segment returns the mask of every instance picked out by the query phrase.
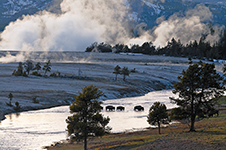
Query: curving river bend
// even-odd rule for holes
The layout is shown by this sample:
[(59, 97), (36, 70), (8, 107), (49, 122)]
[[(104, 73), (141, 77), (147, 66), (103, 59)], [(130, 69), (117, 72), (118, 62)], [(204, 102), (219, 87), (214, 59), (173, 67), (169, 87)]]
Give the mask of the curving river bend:
[[(33, 111), (23, 112), (19, 114), (11, 114), (6, 116), (6, 119), (0, 122), (0, 150), (39, 150), (43, 148), (41, 147), (49, 145), (55, 141), (59, 141), (67, 138), (66, 126), (65, 119), (70, 115), (68, 106), (64, 106), (55, 108)], [(116, 107), (120, 105), (125, 107), (125, 112), (106, 112), (104, 109), (102, 112), (105, 116), (109, 116), (111, 120), (109, 124), (112, 128), (112, 132), (117, 133), (115, 132), (131, 131), (138, 130), (150, 126), (147, 122), (147, 115), (150, 107), (154, 102), (159, 101), (167, 105), (167, 109), (175, 107), (175, 105), (170, 103), (169, 97), (173, 95), (170, 89), (163, 91), (157, 91), (151, 92), (143, 96), (139, 97), (126, 98), (109, 100), (104, 101), (103, 107), (105, 108), (108, 105), (112, 105)], [(145, 108), (143, 112), (134, 112), (133, 107), (137, 105), (141, 105)]]

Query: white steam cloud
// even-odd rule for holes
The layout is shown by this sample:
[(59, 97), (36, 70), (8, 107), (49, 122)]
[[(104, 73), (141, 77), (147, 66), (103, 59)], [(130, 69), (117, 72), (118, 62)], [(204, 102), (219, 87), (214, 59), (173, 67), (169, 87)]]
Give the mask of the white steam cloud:
[(113, 44), (118, 43), (127, 36), (127, 29), (125, 23), (126, 9), (127, 9), (124, 3), (124, 0), (110, 0), (106, 1), (100, 0), (64, 0), (61, 4), (61, 8), (62, 14), (58, 15), (45, 11), (40, 12), (35, 15), (31, 15), (23, 16), (23, 20), (18, 20), (9, 24), (0, 36), (2, 40), (0, 43), (0, 49), (5, 50), (36, 50), (40, 51), (57, 50), (77, 50), (84, 51), (85, 47), (90, 44), (94, 42), (98, 42), (105, 41)]
[(215, 26), (212, 28), (216, 31), (213, 33), (211, 33), (211, 30), (204, 22), (212, 19), (212, 14), (208, 7), (207, 7), (203, 4), (198, 4), (194, 9), (188, 10), (184, 16), (180, 16), (182, 15), (177, 13), (171, 16), (170, 16), (168, 20), (165, 20), (164, 16), (160, 17), (156, 21), (159, 25), (155, 27), (150, 31), (145, 32), (141, 37), (133, 39), (127, 43), (130, 44), (134, 43), (138, 44), (142, 44), (140, 39), (145, 39), (148, 41), (152, 41), (155, 46), (159, 46), (161, 47), (166, 46), (167, 42), (171, 40), (172, 38), (179, 39), (183, 45), (195, 40), (198, 41), (202, 35), (207, 35), (206, 40), (213, 44), (218, 41), (220, 37), (219, 36), (222, 29), (222, 27)]
[(140, 37), (136, 38), (131, 38), (129, 25), (128, 24), (128, 9), (127, 0), (63, 0), (60, 6), (62, 13), (57, 15), (47, 11), (42, 11), (35, 15), (31, 15), (23, 16), (23, 19), (18, 19), (17, 21), (10, 23), (0, 35), (1, 40), (0, 45), (0, 50), (15, 50), (28, 51), (28, 52), (19, 54), (18, 57), (10, 56), (9, 54), (5, 57), (0, 58), (0, 62), (9, 60), (18, 61), (24, 58), (24, 59), (29, 57), (21, 57), (24, 55), (32, 55), (31, 51), (43, 51), (47, 52), (52, 50), (57, 51), (69, 50), (78, 51), (84, 51), (87, 46), (94, 42), (106, 42), (112, 44), (122, 43), (130, 45), (131, 44), (141, 44), (148, 41), (152, 41), (155, 46), (165, 46), (171, 38), (180, 39), (183, 44), (185, 44), (191, 41), (200, 39), (201, 35), (206, 34), (208, 40), (212, 43), (216, 42), (219, 38), (220, 29), (218, 27), (214, 27), (216, 32), (212, 33), (209, 27), (203, 22), (212, 18), (212, 14), (208, 7), (203, 4), (198, 4), (194, 9), (188, 10), (184, 16), (177, 14), (172, 15), (167, 21), (163, 16), (157, 19), (158, 26), (149, 31), (143, 31), (142, 28), (139, 28)]

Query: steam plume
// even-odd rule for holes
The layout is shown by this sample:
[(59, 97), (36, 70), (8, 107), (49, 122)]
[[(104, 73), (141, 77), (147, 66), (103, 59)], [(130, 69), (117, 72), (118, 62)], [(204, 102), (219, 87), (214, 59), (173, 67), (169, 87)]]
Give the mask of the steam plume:
[(91, 43), (96, 42), (105, 41), (113, 44), (117, 43), (123, 39), (127, 38), (127, 32), (125, 27), (125, 23), (126, 7), (123, 0), (110, 0), (106, 1), (100, 0), (65, 0), (60, 4), (61, 8), (62, 14), (58, 15), (45, 11), (40, 12), (35, 15), (31, 15), (23, 16), (22, 20), (18, 19), (18, 20), (9, 24), (2, 33), (1, 36), (0, 49), (11, 50), (36, 50), (40, 51), (57, 50), (77, 50), (84, 51), (85, 47)]
[(202, 34), (208, 35), (207, 38), (212, 43), (216, 42), (219, 38), (220, 29), (215, 26), (216, 32), (212, 33), (210, 29), (203, 22), (212, 18), (212, 14), (208, 7), (203, 4), (198, 4), (195, 8), (190, 10), (183, 16), (176, 14), (173, 15), (166, 21), (163, 16), (157, 19), (158, 26), (154, 27), (152, 30), (146, 31), (142, 30), (143, 24), (136, 26), (141, 37), (135, 38), (131, 38), (127, 17), (128, 15), (127, 0), (63, 0), (60, 6), (62, 14), (56, 14), (46, 11), (42, 11), (35, 15), (31, 15), (23, 16), (23, 18), (9, 24), (0, 35), (1, 40), (0, 45), (0, 50), (14, 50), (29, 51), (18, 55), (19, 59), (16, 57), (8, 55), (6, 60), (18, 61), (32, 55), (31, 51), (43, 51), (47, 52), (52, 50), (59, 51), (65, 50), (84, 51), (87, 46), (94, 42), (106, 42), (112, 44), (122, 43), (127, 44), (141, 44), (147, 41), (152, 41), (155, 46), (165, 46), (171, 38), (180, 39), (184, 45), (192, 40), (199, 40)]
[[(195, 40), (199, 41), (200, 37), (203, 35), (207, 35), (207, 36), (206, 40), (210, 42), (212, 44), (218, 41), (219, 39), (220, 32), (222, 27), (214, 26), (215, 33), (211, 33), (211, 30), (204, 22), (212, 19), (212, 14), (208, 7), (207, 7), (203, 4), (198, 4), (194, 9), (188, 10), (184, 16), (180, 14), (175, 13), (174, 15), (170, 16), (168, 20), (165, 20), (163, 16), (159, 18), (156, 20), (159, 25), (155, 27), (150, 31), (144, 32), (146, 33), (141, 36), (142, 39), (146, 39), (149, 41), (153, 41), (153, 42), (155, 46), (159, 46), (161, 47), (166, 46), (167, 42), (171, 40), (172, 38), (179, 39), (181, 39), (180, 40), (182, 44), (186, 44), (190, 42)], [(140, 38), (136, 38), (131, 40), (127, 43), (131, 43), (134, 42), (138, 43), (140, 42)]]

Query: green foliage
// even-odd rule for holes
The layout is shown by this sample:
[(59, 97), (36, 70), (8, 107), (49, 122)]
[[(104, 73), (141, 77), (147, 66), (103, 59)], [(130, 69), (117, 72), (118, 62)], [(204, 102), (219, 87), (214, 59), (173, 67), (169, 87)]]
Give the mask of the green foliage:
[(6, 105), (11, 106), (12, 106), (12, 102), (13, 94), (10, 92), (8, 96), (9, 100), (10, 100), (8, 104), (6, 101)]
[(43, 69), (45, 72), (44, 71), (44, 76), (46, 76), (46, 73), (51, 71), (51, 63), (49, 59), (48, 62), (47, 61), (43, 68)]
[(53, 73), (50, 74), (50, 77), (57, 77), (57, 74), (53, 72)]
[(160, 133), (160, 126), (161, 122), (163, 124), (168, 124), (168, 117), (167, 110), (165, 104), (161, 104), (160, 102), (155, 102), (150, 108), (149, 113), (147, 119), (149, 120), (147, 120), (149, 124), (154, 125), (156, 125), (157, 123), (159, 130), (159, 135)]
[[(130, 49), (127, 45), (121, 44), (117, 44), (113, 46), (103, 43), (97, 44), (99, 43), (94, 43), (90, 46), (86, 48), (86, 52), (92, 52), (96, 51), (101, 52), (127, 53), (139, 53), (151, 55), (164, 55), (169, 56), (198, 58), (199, 59), (206, 59), (212, 61), (214, 60), (212, 59), (226, 59), (226, 55), (225, 51), (226, 47), (226, 27), (219, 36), (220, 37), (219, 41), (211, 45), (209, 41), (207, 41), (207, 35), (204, 35), (200, 37), (199, 41), (193, 39), (189, 44), (183, 45), (180, 40), (180, 39), (177, 40), (173, 38), (169, 41), (165, 47), (158, 48), (156, 49), (152, 42), (146, 42), (141, 45), (142, 46), (134, 44), (131, 47)], [(209, 26), (211, 33), (215, 32), (213, 28)], [(191, 62), (190, 60), (190, 64), (192, 64)]]
[(128, 77), (130, 73), (130, 70), (129, 72), (128, 67), (123, 67), (123, 68), (120, 73), (121, 74), (123, 75), (123, 80), (125, 80), (127, 75)]
[(170, 119), (175, 120), (181, 120), (188, 119), (189, 118), (189, 114), (186, 112), (188, 111), (186, 111), (182, 108), (180, 107), (176, 107), (178, 108), (173, 108), (170, 113), (170, 115), (169, 113)]
[(34, 69), (32, 70), (37, 70), (38, 73), (40, 69), (41, 71), (41, 66), (40, 62), (37, 62), (35, 65)]
[(29, 75), (30, 71), (33, 70), (34, 66), (32, 61), (31, 60), (27, 60), (24, 64), (24, 67), (28, 75)]
[(136, 72), (136, 68), (130, 70), (131, 73), (135, 73)]
[(192, 62), (192, 58), (190, 57), (187, 59), (189, 60), (189, 64), (190, 64), (194, 63)]
[(39, 100), (37, 100), (37, 96), (36, 96), (32, 98), (33, 103), (39, 103)]
[(110, 119), (108, 117), (104, 118), (102, 114), (100, 114), (101, 110), (101, 106), (102, 102), (95, 99), (97, 99), (104, 94), (96, 87), (92, 85), (83, 88), (82, 93), (78, 92), (80, 94), (75, 97), (75, 101), (70, 107), (70, 111), (73, 115), (74, 116), (70, 116), (66, 119), (67, 125), (68, 123), (67, 127), (68, 135), (78, 141), (83, 140), (84, 142), (84, 149), (86, 150), (87, 148), (87, 140), (88, 136), (102, 136), (107, 132), (109, 132), (109, 128), (105, 126), (109, 123)]
[(120, 74), (121, 70), (121, 67), (118, 65), (114, 68), (114, 72), (112, 73), (116, 74), (116, 78), (115, 78), (117, 81), (117, 75)]
[(25, 70), (22, 74), (23, 77), (28, 77), (28, 74), (27, 76), (26, 72)]
[(223, 82), (223, 78), (217, 73), (215, 69), (215, 65), (213, 64), (204, 63), (200, 62), (199, 64), (194, 64), (189, 66), (187, 70), (183, 70), (182, 73), (183, 76), (179, 76), (178, 79), (180, 81), (173, 85), (175, 89), (173, 91), (174, 94), (179, 94), (179, 98), (170, 98), (173, 103), (175, 103), (181, 107), (189, 116), (191, 122), (190, 131), (195, 131), (194, 125), (196, 116), (203, 118), (207, 117), (211, 111), (215, 110), (214, 106), (217, 102), (217, 98), (221, 97), (224, 93), (225, 88), (224, 87)]
[(97, 52), (95, 51), (100, 52), (104, 52), (102, 53), (108, 52), (112, 52), (112, 46), (109, 44), (107, 44), (103, 42), (98, 44), (97, 42), (94, 43), (90, 45), (92, 46), (87, 47), (85, 52)]
[(19, 76), (23, 76), (23, 66), (22, 62), (19, 62), (19, 64), (16, 71), (15, 69), (14, 72), (13, 71), (12, 75)]
[(22, 109), (21, 108), (19, 104), (19, 102), (15, 102), (15, 107), (14, 105), (13, 109), (18, 112)]

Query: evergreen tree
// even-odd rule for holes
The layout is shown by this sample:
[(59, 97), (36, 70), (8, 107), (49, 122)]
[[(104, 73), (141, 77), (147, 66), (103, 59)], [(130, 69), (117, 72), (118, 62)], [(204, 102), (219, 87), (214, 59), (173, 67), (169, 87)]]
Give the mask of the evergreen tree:
[(19, 102), (15, 102), (15, 106), (12, 108), (17, 112), (19, 112), (21, 108), (19, 104)]
[(115, 78), (117, 81), (117, 75), (121, 73), (120, 72), (121, 67), (117, 65), (114, 69), (114, 72), (112, 73), (116, 74), (116, 78)]
[(97, 99), (104, 94), (96, 87), (92, 85), (89, 86), (84, 88), (83, 87), (82, 93), (80, 93), (76, 96), (75, 101), (70, 107), (70, 111), (73, 115), (74, 116), (70, 116), (66, 119), (67, 125), (68, 136), (70, 134), (71, 138), (75, 138), (78, 141), (83, 140), (84, 144), (84, 150), (87, 150), (87, 140), (88, 136), (102, 136), (107, 132), (111, 130), (105, 126), (109, 123), (110, 119), (108, 117), (104, 118), (102, 114), (100, 114), (101, 110), (101, 106), (102, 102), (95, 99)]
[(38, 74), (40, 69), (41, 71), (41, 66), (40, 62), (37, 62), (35, 65), (34, 71), (35, 70), (37, 70)]
[(24, 64), (24, 67), (28, 75), (29, 75), (30, 71), (33, 70), (34, 66), (32, 61), (31, 60), (27, 60)]
[(129, 76), (130, 72), (128, 69), (128, 67), (123, 67), (122, 71), (121, 69), (121, 74), (123, 75), (123, 79), (125, 82), (126, 76)]
[(16, 71), (15, 69), (14, 72), (11, 74), (17, 76), (22, 76), (23, 74), (23, 66), (22, 62), (19, 62), (19, 64)]
[(45, 72), (44, 71), (44, 76), (46, 76), (46, 73), (51, 71), (51, 63), (49, 59), (48, 62), (47, 61), (43, 68), (43, 69)]
[(160, 126), (161, 122), (163, 124), (168, 124), (168, 117), (167, 110), (165, 104), (161, 104), (160, 102), (155, 102), (151, 107), (149, 111), (148, 120), (147, 120), (149, 124), (154, 125), (156, 125), (157, 123), (158, 127), (159, 134), (161, 134), (160, 131)]
[(223, 95), (224, 91), (223, 78), (217, 73), (215, 69), (215, 65), (213, 64), (204, 63), (200, 62), (199, 64), (194, 64), (189, 66), (189, 68), (185, 71), (186, 70), (181, 71), (183, 76), (179, 76), (178, 79), (180, 81), (173, 85), (175, 89), (173, 91), (174, 94), (178, 93), (179, 94), (179, 98), (169, 98), (171, 99), (173, 103), (175, 103), (181, 107), (188, 115), (189, 116), (191, 125), (190, 126), (190, 131), (195, 131), (195, 127), (194, 126), (196, 117), (206, 117), (210, 111), (214, 110), (214, 106), (217, 101), (217, 97), (218, 98)]
[(9, 100), (10, 99), (9, 103), (5, 103), (9, 106), (12, 106), (12, 102), (13, 94), (10, 92), (8, 96)]

